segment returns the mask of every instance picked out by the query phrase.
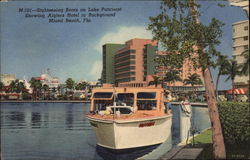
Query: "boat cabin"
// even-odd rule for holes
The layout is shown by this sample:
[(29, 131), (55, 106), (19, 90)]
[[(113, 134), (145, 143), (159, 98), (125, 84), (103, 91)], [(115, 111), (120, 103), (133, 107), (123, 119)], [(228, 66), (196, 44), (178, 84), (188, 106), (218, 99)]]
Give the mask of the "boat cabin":
[(92, 90), (91, 105), (90, 112), (94, 114), (107, 115), (111, 115), (115, 113), (117, 115), (129, 115), (135, 113), (164, 113), (164, 104), (163, 100), (164, 92), (162, 88), (146, 88), (142, 87), (142, 88), (129, 87), (125, 88), (126, 87), (119, 87), (113, 88), (109, 87), (111, 88), (95, 88)]

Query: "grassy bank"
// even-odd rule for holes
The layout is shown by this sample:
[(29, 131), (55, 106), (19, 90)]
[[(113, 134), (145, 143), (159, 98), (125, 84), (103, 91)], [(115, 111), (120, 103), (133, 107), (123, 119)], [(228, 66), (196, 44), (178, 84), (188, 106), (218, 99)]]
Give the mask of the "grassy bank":
[[(213, 159), (213, 150), (212, 137), (212, 133), (211, 129), (208, 129), (200, 134), (194, 138), (195, 145), (201, 145), (205, 148), (203, 150), (197, 158), (198, 159)], [(250, 154), (248, 146), (244, 145), (234, 144), (225, 144), (226, 150), (226, 158), (229, 159), (248, 159), (250, 158)], [(192, 142), (193, 140), (194, 139), (189, 140)]]

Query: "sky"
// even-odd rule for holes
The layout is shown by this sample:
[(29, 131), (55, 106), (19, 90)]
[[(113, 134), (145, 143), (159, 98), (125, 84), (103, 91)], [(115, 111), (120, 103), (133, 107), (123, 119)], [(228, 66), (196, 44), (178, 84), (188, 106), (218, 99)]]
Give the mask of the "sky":
[[(124, 1), (120, 0), (118, 1), (46, 1), (13, 1), (0, 3), (1, 7), (0, 14), (1, 18), (0, 31), (1, 40), (0, 44), (1, 52), (1, 74), (15, 74), (18, 79), (23, 79), (24, 75), (28, 80), (32, 77), (38, 77), (49, 68), (52, 75), (60, 78), (62, 83), (68, 78), (72, 78), (76, 81), (83, 80), (90, 80), (95, 81), (101, 76), (102, 66), (102, 45), (106, 43), (122, 43), (133, 38), (152, 38), (151, 32), (146, 29), (150, 22), (148, 16), (155, 16), (160, 13), (160, 1)], [(25, 18), (25, 12), (19, 12), (19, 8), (30, 8), (34, 9), (39, 8), (86, 8), (102, 8), (100, 7), (111, 8), (121, 8), (121, 11), (116, 12), (115, 17), (93, 17), (89, 23), (49, 23), (47, 18)], [(201, 9), (201, 15), (200, 20), (207, 24), (211, 18), (214, 17), (224, 22), (222, 42), (220, 46), (218, 46), (218, 50), (227, 55), (232, 56), (232, 23), (247, 19), (246, 15), (242, 9), (238, 7), (229, 6), (228, 2), (222, 2), (227, 6), (223, 8), (218, 7), (214, 1), (202, 1), (203, 5)], [(220, 89), (229, 89), (231, 84), (230, 81), (226, 83), (224, 81), (225, 77), (221, 79)], [(213, 71), (213, 76), (215, 79), (216, 71)], [(32, 12), (32, 14), (37, 14), (37, 12)]]

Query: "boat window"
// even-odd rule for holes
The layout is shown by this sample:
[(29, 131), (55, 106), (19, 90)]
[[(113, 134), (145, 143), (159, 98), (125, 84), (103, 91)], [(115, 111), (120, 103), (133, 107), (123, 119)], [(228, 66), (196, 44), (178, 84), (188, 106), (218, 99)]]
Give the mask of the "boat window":
[(116, 102), (119, 103), (124, 103), (128, 106), (133, 106), (134, 102), (134, 94), (132, 93), (118, 93), (117, 96)]
[(107, 105), (108, 106), (112, 106), (113, 104), (113, 100), (95, 100), (94, 102), (94, 106), (95, 110), (101, 111), (102, 110), (106, 110)]
[(157, 109), (157, 105), (156, 100), (137, 100), (137, 106), (138, 110), (156, 110)]
[(156, 92), (138, 92), (137, 94), (137, 98), (140, 99), (155, 99), (156, 95)]
[(96, 98), (111, 98), (113, 94), (113, 92), (97, 92), (95, 93), (94, 93), (93, 97)]

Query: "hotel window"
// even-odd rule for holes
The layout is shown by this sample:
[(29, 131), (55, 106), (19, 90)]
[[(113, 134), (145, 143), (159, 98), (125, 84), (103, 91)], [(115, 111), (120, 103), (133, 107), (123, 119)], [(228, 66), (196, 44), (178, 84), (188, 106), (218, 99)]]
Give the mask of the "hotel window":
[(243, 37), (244, 41), (247, 41), (248, 40), (248, 36), (244, 36), (246, 37)]
[(244, 30), (248, 30), (248, 26), (244, 26)]
[(244, 49), (246, 50), (250, 47), (248, 45), (244, 45)]
[(236, 47), (233, 47), (233, 51), (236, 51)]

